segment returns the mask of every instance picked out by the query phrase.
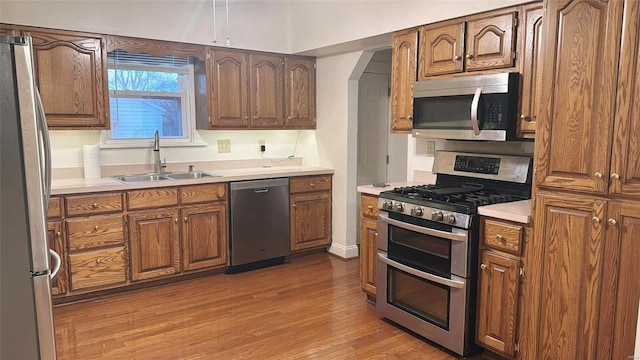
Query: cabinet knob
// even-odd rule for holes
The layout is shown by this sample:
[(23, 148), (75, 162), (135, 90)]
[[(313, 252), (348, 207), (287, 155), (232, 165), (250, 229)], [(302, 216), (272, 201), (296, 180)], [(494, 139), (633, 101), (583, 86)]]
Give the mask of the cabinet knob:
[(373, 234), (377, 237), (378, 236), (378, 232), (376, 232)]
[(374, 206), (370, 205), (366, 207), (369, 209), (367, 210), (371, 210), (374, 208), (372, 207)]
[(311, 187), (315, 187), (315, 183), (313, 182), (311, 182), (310, 185)]
[(462, 58), (461, 56), (457, 55), (452, 58), (456, 61), (460, 61)]
[(56, 232), (56, 237), (60, 237), (61, 236), (61, 232), (57, 231), (59, 232)]
[(487, 268), (487, 265), (483, 263), (481, 263), (480, 266), (481, 269), (484, 270)]
[(497, 240), (503, 241), (504, 239), (503, 235), (499, 234), (498, 234), (495, 236)]
[(413, 120), (413, 116), (412, 115), (408, 115), (410, 116), (407, 116), (407, 119), (411, 121)]
[(94, 226), (94, 231), (97, 231), (99, 228), (99, 226), (97, 225)]
[(255, 115), (252, 117), (254, 120), (258, 119), (258, 116)]
[(531, 122), (532, 119), (531, 118), (529, 115), (522, 114), (519, 118), (527, 122)]
[(96, 265), (97, 264), (101, 264), (101, 258), (100, 260), (99, 258), (95, 260)]
[(593, 222), (597, 224), (599, 224), (601, 220), (599, 217), (595, 216), (593, 216), (592, 219)]
[(297, 206), (294, 202), (294, 204), (292, 204), (292, 207), (295, 208)]
[(594, 177), (601, 179), (603, 177), (602, 173), (599, 172), (595, 172), (594, 175)]
[(246, 114), (244, 117), (245, 120), (248, 120), (248, 116)]
[(184, 218), (184, 222), (187, 223), (188, 222), (188, 218), (186, 215)]
[(97, 209), (98, 205), (97, 203), (93, 203), (92, 206), (93, 209)]
[(617, 223), (615, 219), (611, 218), (606, 221), (611, 225), (616, 225), (616, 223)]
[(287, 119), (290, 120), (293, 118), (290, 116), (288, 116)]
[(475, 57), (471, 54), (467, 54), (465, 57), (466, 59), (471, 60)]
[(611, 179), (618, 180), (620, 178), (619, 174), (615, 173), (612, 173), (610, 176)]

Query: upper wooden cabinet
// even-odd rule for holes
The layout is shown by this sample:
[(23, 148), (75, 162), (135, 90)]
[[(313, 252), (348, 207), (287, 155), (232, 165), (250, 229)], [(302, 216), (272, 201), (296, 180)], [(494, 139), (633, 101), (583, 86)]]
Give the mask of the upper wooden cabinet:
[(309, 58), (285, 57), (285, 111), (286, 115), (285, 124), (285, 128), (315, 128), (316, 124), (316, 101), (315, 97), (316, 93), (316, 76), (315, 61)]
[(46, 117), (47, 123), (50, 128), (82, 129), (109, 129), (109, 113), (106, 65), (105, 36), (57, 30), (49, 30), (21, 27), (19, 29), (23, 35), (32, 37), (34, 66), (36, 83), (39, 89)]
[(470, 17), (465, 21), (447, 22), (436, 24), (426, 25), (420, 28), (419, 71), (418, 80), (423, 80), (434, 75), (450, 74), (466, 71), (472, 71), (505, 68), (515, 66), (516, 35), (517, 12), (512, 10), (487, 13)]
[(251, 119), (250, 123), (252, 128), (275, 127), (281, 127), (284, 123), (284, 60), (283, 56), (271, 55), (252, 54), (249, 56), (250, 82), (250, 99)]
[[(624, 106), (631, 106), (632, 95), (621, 93), (632, 90), (639, 84), (634, 75), (637, 71), (637, 59), (632, 59), (638, 48), (637, 36), (632, 41), (625, 36), (625, 42), (623, 58), (626, 62), (619, 77), (618, 70), (621, 37), (623, 1), (561, 0), (548, 2), (543, 26), (546, 40), (543, 68), (542, 94), (536, 139), (536, 180), (539, 187), (603, 194), (608, 193), (609, 179), (619, 177), (624, 170), (625, 181), (631, 181), (640, 171), (637, 154), (640, 149), (640, 143), (631, 143), (634, 136), (632, 129), (638, 127), (638, 116), (632, 112), (625, 118), (619, 117), (619, 122), (624, 124), (626, 131), (619, 131), (620, 138), (616, 138), (612, 148), (616, 98), (617, 78), (621, 80), (619, 100), (624, 113)], [(618, 155), (617, 164), (627, 164), (616, 169), (617, 173), (610, 173), (612, 151)], [(637, 26), (637, 14), (633, 19), (628, 18), (625, 27), (630, 30)], [(627, 6), (637, 7), (636, 1), (626, 1)]]
[(207, 100), (210, 104), (210, 113), (208, 121), (208, 128), (245, 128), (249, 126), (249, 103), (248, 90), (249, 86), (248, 73), (248, 59), (245, 53), (241, 52), (224, 50), (211, 50), (207, 55), (207, 60), (209, 63), (209, 72), (210, 92)]
[(522, 64), (521, 78), (522, 84), (522, 89), (518, 125), (518, 136), (524, 138), (534, 138), (538, 116), (539, 100), (541, 96), (542, 70), (542, 65), (543, 47), (542, 38), (543, 8), (541, 3), (536, 3), (531, 5), (525, 6), (522, 14), (523, 24), (524, 38), (521, 45), (521, 53), (525, 55), (521, 58)]
[(418, 33), (417, 28), (394, 34), (393, 42), (391, 80), (391, 105), (392, 109), (391, 130), (392, 133), (410, 133), (412, 129), (413, 111), (413, 90), (416, 79), (416, 64)]

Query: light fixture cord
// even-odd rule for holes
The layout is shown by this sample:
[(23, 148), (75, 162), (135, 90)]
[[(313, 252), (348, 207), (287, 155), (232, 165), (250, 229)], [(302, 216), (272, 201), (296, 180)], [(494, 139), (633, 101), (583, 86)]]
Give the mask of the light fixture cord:
[(213, 10), (213, 42), (214, 44), (217, 43), (216, 28), (216, 0), (212, 0)]
[(229, 0), (226, 0), (226, 22), (227, 32), (226, 45), (229, 46), (230, 46), (229, 27)]

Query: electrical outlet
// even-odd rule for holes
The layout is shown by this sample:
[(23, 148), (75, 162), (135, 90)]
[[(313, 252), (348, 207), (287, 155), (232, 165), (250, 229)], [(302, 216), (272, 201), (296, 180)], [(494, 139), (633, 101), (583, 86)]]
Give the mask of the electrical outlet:
[(428, 141), (427, 144), (426, 151), (428, 156), (434, 156), (435, 154), (435, 141)]
[(230, 139), (218, 139), (217, 143), (218, 145), (218, 153), (229, 153), (231, 152)]
[(262, 151), (263, 151), (262, 148), (264, 145), (266, 150), (266, 141), (263, 139), (258, 139), (259, 150)]

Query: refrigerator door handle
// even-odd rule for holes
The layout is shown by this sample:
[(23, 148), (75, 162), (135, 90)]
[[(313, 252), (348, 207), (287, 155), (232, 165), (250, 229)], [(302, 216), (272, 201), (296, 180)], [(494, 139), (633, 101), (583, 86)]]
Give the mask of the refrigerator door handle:
[(50, 278), (53, 280), (57, 275), (60, 269), (61, 265), (61, 259), (59, 255), (54, 251), (55, 250), (49, 249), (49, 253), (55, 260), (55, 265), (53, 269), (50, 274)]
[(42, 101), (39, 92), (35, 86), (34, 86), (36, 98), (36, 105), (38, 113), (36, 116), (37, 120), (38, 128), (43, 145), (41, 149), (44, 158), (43, 161), (43, 172), (44, 200), (45, 209), (49, 208), (48, 207), (51, 189), (51, 180), (52, 176), (51, 165), (51, 151), (50, 140), (46, 122), (46, 118)]

